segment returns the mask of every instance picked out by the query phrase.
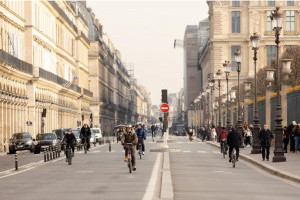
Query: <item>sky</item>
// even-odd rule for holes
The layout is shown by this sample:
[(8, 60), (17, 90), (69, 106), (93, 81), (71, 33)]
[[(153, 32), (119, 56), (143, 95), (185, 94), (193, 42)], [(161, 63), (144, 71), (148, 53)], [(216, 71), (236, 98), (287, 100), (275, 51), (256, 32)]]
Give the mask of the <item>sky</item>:
[(163, 0), (159, 1), (155, 0), (150, 1), (146, 0), (133, 1), (125, 0), (105, 0), (95, 1), (87, 0), (87, 6), (90, 7), (103, 26), (103, 31), (108, 34), (116, 49), (121, 52), (122, 61), (125, 63), (130, 63), (134, 64), (134, 75), (137, 79), (139, 84), (143, 85), (150, 92), (153, 105), (159, 105), (161, 100), (161, 89), (168, 89), (168, 93), (178, 93), (183, 86), (183, 68), (184, 64), (183, 57), (183, 48), (173, 48), (174, 39), (178, 39), (183, 40), (186, 25), (196, 25), (202, 20), (208, 17), (208, 8), (205, 1), (195, 1), (184, 0), (178, 1)]

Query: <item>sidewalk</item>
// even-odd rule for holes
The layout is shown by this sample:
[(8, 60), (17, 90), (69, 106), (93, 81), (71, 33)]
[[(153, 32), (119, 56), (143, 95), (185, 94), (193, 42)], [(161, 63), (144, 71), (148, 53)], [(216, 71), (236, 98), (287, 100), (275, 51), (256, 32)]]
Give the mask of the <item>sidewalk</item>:
[[(286, 153), (285, 156), (287, 161), (285, 162), (274, 163), (273, 164), (272, 159), (274, 155), (273, 150), (274, 152), (274, 147), (271, 147), (270, 152), (270, 161), (262, 161), (262, 157), (261, 154), (251, 154), (251, 147), (247, 147), (243, 148), (240, 148), (240, 158), (255, 165), (268, 172), (272, 174), (288, 180), (300, 183), (300, 153), (296, 154)], [(206, 143), (214, 146), (219, 147), (219, 143), (210, 141)]]

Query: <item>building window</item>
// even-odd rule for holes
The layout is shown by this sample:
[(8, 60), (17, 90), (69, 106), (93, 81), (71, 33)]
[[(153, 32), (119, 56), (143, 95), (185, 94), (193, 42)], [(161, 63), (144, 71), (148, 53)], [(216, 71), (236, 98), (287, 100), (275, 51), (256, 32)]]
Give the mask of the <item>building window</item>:
[(290, 49), (296, 46), (294, 45), (285, 45), (284, 47), (287, 51), (287, 49)]
[(230, 70), (235, 71), (237, 71), (237, 65), (235, 61), (235, 57), (234, 53), (239, 49), (241, 50), (241, 46), (237, 45), (233, 46), (231, 46), (231, 57), (232, 69)]
[(275, 58), (276, 58), (276, 46), (274, 45), (270, 45), (266, 46), (267, 48), (267, 65), (270, 65), (271, 64), (271, 60)]
[(287, 6), (294, 6), (294, 1), (287, 1)]
[(275, 1), (268, 0), (268, 6), (275, 6)]
[(232, 33), (240, 33), (240, 12), (238, 11), (233, 11), (232, 14)]
[(236, 0), (233, 0), (232, 2), (232, 6), (235, 7), (239, 7), (240, 5), (240, 1)]
[(295, 12), (293, 11), (286, 11), (286, 31), (295, 31)]
[(272, 30), (272, 22), (270, 17), (271, 15), (271, 11), (267, 11), (267, 31), (271, 32)]

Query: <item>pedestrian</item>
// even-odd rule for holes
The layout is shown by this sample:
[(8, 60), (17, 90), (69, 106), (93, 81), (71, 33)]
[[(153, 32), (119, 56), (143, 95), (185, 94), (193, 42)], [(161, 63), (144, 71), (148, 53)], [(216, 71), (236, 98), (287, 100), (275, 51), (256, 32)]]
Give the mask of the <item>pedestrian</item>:
[(236, 151), (236, 161), (238, 161), (239, 155), (239, 148), (242, 141), (242, 139), (239, 133), (233, 128), (231, 128), (231, 130), (228, 135), (227, 138), (227, 143), (229, 147), (229, 162), (231, 162), (232, 156), (232, 152), (234, 148)]
[(269, 157), (270, 151), (271, 142), (274, 137), (270, 130), (269, 129), (268, 125), (266, 124), (265, 124), (263, 129), (259, 132), (259, 138), (261, 142), (262, 154), (262, 160), (264, 161), (266, 158), (268, 162), (269, 161)]
[(207, 128), (206, 137), (207, 135), (207, 141), (210, 141), (211, 139), (211, 129), (209, 128)]
[(211, 137), (213, 142), (215, 142), (217, 137), (216, 129), (213, 127), (211, 130)]
[(252, 132), (251, 131), (249, 127), (250, 126), (247, 126), (244, 132), (245, 136), (245, 143), (246, 147), (250, 147), (251, 143)]
[(292, 124), (290, 124), (287, 128), (287, 133), (290, 137), (290, 153), (294, 153), (295, 151), (295, 141), (293, 132), (294, 128), (297, 124), (296, 121), (293, 121)]
[(289, 134), (287, 132), (287, 126), (284, 126), (283, 131), (283, 138), (284, 152), (287, 153), (287, 149), (289, 141)]
[(299, 152), (300, 150), (300, 123), (294, 127), (293, 131), (295, 143), (295, 153)]
[(188, 129), (188, 133), (189, 139), (191, 142), (193, 139), (193, 129), (189, 127)]

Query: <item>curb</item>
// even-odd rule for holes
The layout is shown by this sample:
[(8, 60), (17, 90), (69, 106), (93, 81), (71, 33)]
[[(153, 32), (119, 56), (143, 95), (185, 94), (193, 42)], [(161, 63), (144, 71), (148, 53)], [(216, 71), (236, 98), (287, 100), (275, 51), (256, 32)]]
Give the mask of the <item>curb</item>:
[(173, 191), (172, 180), (170, 168), (170, 165), (169, 152), (164, 152), (163, 159), (163, 169), (162, 174), (161, 187), (160, 198), (164, 200), (172, 200), (174, 197)]
[[(261, 163), (254, 159), (249, 156), (245, 155), (240, 153), (239, 157), (246, 161), (252, 164), (257, 166), (263, 170), (271, 174), (284, 179), (298, 183), (300, 183), (300, 177), (289, 173), (285, 171), (281, 170), (279, 170), (273, 167), (266, 164)], [(212, 146), (220, 148), (219, 147), (219, 146), (220, 145), (209, 142), (205, 142), (208, 144)]]

